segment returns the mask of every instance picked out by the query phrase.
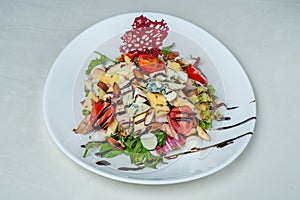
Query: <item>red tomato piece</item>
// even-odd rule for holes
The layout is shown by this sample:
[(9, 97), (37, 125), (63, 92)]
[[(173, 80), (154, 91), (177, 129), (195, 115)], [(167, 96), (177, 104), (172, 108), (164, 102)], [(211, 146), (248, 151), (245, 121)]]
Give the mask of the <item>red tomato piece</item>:
[(126, 55), (132, 60), (136, 57), (137, 53), (132, 51), (133, 52), (128, 52)]
[(165, 62), (157, 57), (146, 54), (140, 54), (138, 57), (138, 63), (140, 67), (140, 68), (149, 73), (159, 71), (165, 68)]
[(194, 67), (192, 66), (194, 65), (189, 64), (185, 69), (186, 72), (188, 76), (188, 78), (192, 79), (199, 82), (200, 83), (204, 85), (208, 84), (207, 83), (207, 80), (205, 76)]
[(99, 100), (99, 101), (95, 103), (91, 111), (90, 118), (90, 122), (92, 125), (93, 129), (98, 130), (102, 129), (106, 129), (108, 126), (113, 120), (114, 108), (110, 102), (102, 101), (104, 100)]
[(179, 106), (181, 107), (176, 107), (171, 110), (169, 116), (169, 120), (172, 127), (176, 132), (184, 135), (188, 134), (191, 130), (193, 126), (194, 122), (194, 120), (192, 116), (192, 109), (188, 106)]

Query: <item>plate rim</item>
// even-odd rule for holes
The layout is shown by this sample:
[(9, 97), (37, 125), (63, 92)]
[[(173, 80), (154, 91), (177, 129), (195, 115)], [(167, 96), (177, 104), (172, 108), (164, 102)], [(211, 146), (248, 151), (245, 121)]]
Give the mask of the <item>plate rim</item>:
[[(118, 15), (112, 16), (96, 23), (92, 25), (74, 37), (60, 53), (56, 59), (49, 72), (44, 86), (43, 99), (43, 111), (44, 121), (46, 125), (48, 131), (52, 138), (55, 143), (64, 154), (76, 163), (88, 170), (104, 177), (124, 182), (130, 183), (152, 185), (159, 185), (180, 183), (195, 180), (212, 174), (218, 171), (227, 166), (235, 160), (244, 150), (247, 146), (253, 136), (247, 137), (247, 140), (244, 146), (241, 148), (221, 165), (210, 170), (204, 174), (195, 174), (192, 176), (183, 177), (174, 179), (163, 180), (145, 180), (141, 179), (127, 178), (108, 173), (96, 168), (85, 162), (79, 159), (71, 153), (69, 151), (59, 140), (54, 133), (55, 131), (52, 126), (49, 118), (47, 105), (50, 100), (48, 100), (48, 90), (50, 86), (51, 80), (56, 69), (56, 67), (60, 60), (73, 43), (89, 31), (92, 31), (92, 29), (104, 22), (110, 21), (117, 17), (134, 16), (138, 16), (142, 14), (146, 16), (158, 16), (162, 18), (165, 16), (169, 18), (175, 19), (188, 24), (204, 32), (209, 36), (216, 42), (224, 48), (232, 57), (239, 65), (246, 78), (249, 83), (252, 94), (255, 100), (255, 97), (253, 87), (247, 74), (242, 66), (236, 58), (229, 49), (224, 46), (220, 41), (211, 34), (202, 28), (184, 19), (178, 18), (178, 17), (162, 13), (154, 12), (131, 12)], [(257, 115), (257, 109), (255, 104), (254, 111), (256, 117)], [(253, 128), (254, 133), (256, 123), (254, 123)], [(96, 44), (95, 47), (98, 45), (100, 44)]]

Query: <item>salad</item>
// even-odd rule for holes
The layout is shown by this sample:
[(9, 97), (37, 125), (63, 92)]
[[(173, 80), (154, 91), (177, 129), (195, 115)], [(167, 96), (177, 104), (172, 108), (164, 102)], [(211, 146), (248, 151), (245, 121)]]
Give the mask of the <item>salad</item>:
[[(76, 129), (72, 129), (74, 133), (88, 135), (90, 140), (87, 144), (83, 145), (85, 149), (83, 156), (89, 156), (89, 150), (97, 148), (97, 155), (109, 159), (123, 154), (129, 157), (132, 164), (140, 168), (157, 168), (157, 164), (164, 163), (164, 156), (187, 145), (199, 147), (202, 140), (209, 141), (210, 137), (207, 131), (211, 129), (213, 120), (219, 120), (223, 117), (217, 108), (217, 99), (214, 87), (208, 82), (207, 78), (199, 68), (201, 61), (200, 57), (189, 56), (185, 57), (175, 50), (175, 43), (162, 47), (162, 40), (166, 37), (168, 28), (164, 22), (152, 21), (143, 16), (136, 17), (131, 33), (147, 35), (146, 40), (140, 44), (151, 43), (139, 48), (131, 44), (125, 36), (130, 34), (126, 32), (122, 39), (127, 44), (120, 47), (120, 55), (113, 59), (106, 56), (100, 52), (94, 51), (99, 56), (90, 62), (86, 70), (87, 79), (84, 84), (85, 98), (81, 103), (83, 118)], [(154, 35), (149, 34), (149, 29), (154, 30)], [(155, 32), (159, 29), (162, 33)], [(161, 38), (157, 39), (158, 34)]]

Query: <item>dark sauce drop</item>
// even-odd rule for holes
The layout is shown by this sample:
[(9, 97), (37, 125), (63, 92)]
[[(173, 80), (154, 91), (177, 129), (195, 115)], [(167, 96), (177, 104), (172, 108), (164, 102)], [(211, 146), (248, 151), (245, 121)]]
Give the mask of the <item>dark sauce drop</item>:
[(125, 171), (136, 171), (144, 169), (144, 167), (121, 167), (119, 168), (118, 169), (118, 170)]
[(100, 166), (108, 166), (112, 164), (105, 160), (99, 160), (101, 161), (97, 161), (96, 164)]

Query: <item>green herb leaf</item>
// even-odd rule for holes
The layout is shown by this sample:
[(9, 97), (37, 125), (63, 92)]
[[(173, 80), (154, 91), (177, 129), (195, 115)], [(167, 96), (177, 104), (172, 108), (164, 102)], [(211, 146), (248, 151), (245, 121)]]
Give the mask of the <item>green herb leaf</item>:
[(84, 158), (86, 158), (88, 151), (93, 148), (98, 147), (102, 144), (102, 142), (96, 141), (92, 141), (88, 142), (85, 146), (84, 144), (85, 148), (85, 151), (83, 155)]
[(156, 133), (156, 134), (158, 142), (157, 146), (158, 145), (159, 146), (163, 146), (166, 142), (167, 135), (164, 131), (160, 130)]
[(107, 152), (107, 151), (115, 149), (108, 143), (106, 143), (102, 145), (99, 151), (101, 153)]
[[(129, 140), (124, 143), (126, 147), (124, 151), (124, 154), (129, 156), (130, 158), (131, 163), (137, 166), (141, 166), (147, 167), (156, 168), (157, 164), (163, 161), (161, 156), (156, 156), (152, 154), (146, 149), (143, 146), (141, 142), (139, 137), (133, 138), (135, 137), (128, 137)], [(164, 134), (166, 134), (163, 132), (158, 134), (160, 135), (162, 141), (161, 142), (163, 143)]]
[(87, 97), (90, 91), (91, 90), (89, 90), (85, 88), (84, 87), (85, 97)]
[(90, 74), (95, 67), (101, 64), (105, 64), (106, 62), (106, 60), (108, 60), (114, 63), (118, 63), (118, 61), (112, 59), (107, 57), (107, 56), (104, 55), (99, 52), (95, 51), (94, 53), (98, 54), (99, 56), (100, 54), (100, 58), (96, 58), (90, 61), (90, 62), (86, 70), (86, 73), (87, 75)]
[(102, 145), (99, 151), (100, 154), (105, 158), (112, 158), (117, 156), (123, 153), (123, 150), (118, 150), (113, 147), (108, 143), (106, 143)]
[(124, 154), (128, 156), (130, 156), (131, 152), (132, 154), (132, 149), (127, 147), (126, 147), (124, 151)]
[(91, 60), (85, 72), (87, 75), (90, 74), (95, 67), (101, 64), (105, 64), (105, 57), (100, 56), (102, 57), (99, 59), (100, 58), (96, 58), (92, 60)]
[(196, 95), (192, 95), (190, 98), (191, 102), (195, 104), (200, 102), (199, 101), (199, 100), (197, 96)]
[(207, 122), (203, 121), (199, 121), (199, 124), (203, 129), (208, 130), (212, 128), (212, 122), (210, 121)]
[(112, 158), (117, 156), (123, 153), (123, 151), (121, 150), (114, 150), (116, 149), (109, 151), (106, 153), (104, 155), (105, 158)]
[(213, 115), (214, 119), (219, 120), (220, 120), (224, 119), (224, 115), (218, 110), (216, 111), (215, 111)]
[(90, 113), (90, 111), (88, 110), (82, 110), (82, 113), (85, 117), (89, 115)]
[(197, 86), (197, 93), (200, 94), (205, 91), (203, 87), (199, 86), (198, 88)]
[(100, 52), (95, 51), (93, 52), (101, 56), (101, 59), (105, 60), (109, 60), (109, 61), (114, 63), (118, 63), (118, 61), (116, 60), (114, 60), (110, 58), (105, 55), (100, 53)]
[(210, 84), (208, 86), (207, 84), (208, 92), (210, 95), (214, 95), (215, 91), (214, 87)]
[(162, 55), (167, 55), (170, 51), (171, 53), (171, 49), (175, 46), (175, 43), (172, 43), (171, 45), (164, 47), (162, 47), (160, 52), (161, 52)]
[(201, 93), (198, 97), (200, 103), (211, 102), (211, 97), (206, 93)]

